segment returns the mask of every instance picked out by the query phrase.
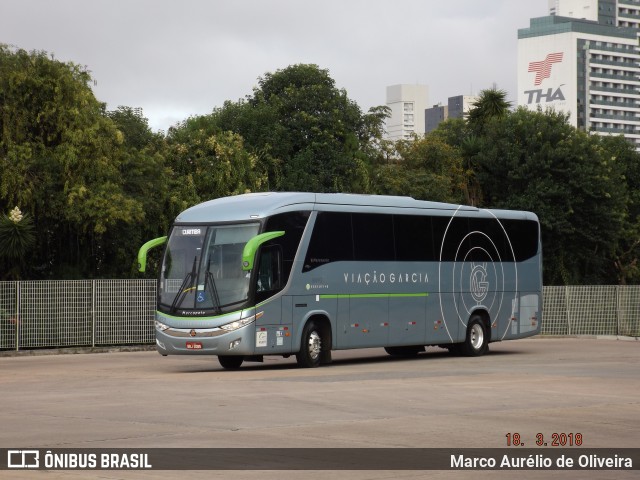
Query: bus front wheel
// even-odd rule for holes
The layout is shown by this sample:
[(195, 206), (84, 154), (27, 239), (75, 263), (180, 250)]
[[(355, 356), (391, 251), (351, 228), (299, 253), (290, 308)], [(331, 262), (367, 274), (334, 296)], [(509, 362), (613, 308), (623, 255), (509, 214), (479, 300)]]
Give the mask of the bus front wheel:
[(313, 320), (305, 324), (301, 341), (301, 346), (300, 350), (296, 355), (297, 362), (300, 367), (309, 368), (317, 367), (321, 364), (322, 341), (321, 331)]
[(461, 353), (467, 356), (480, 356), (484, 354), (488, 351), (488, 340), (489, 340), (485, 325), (482, 319), (479, 315), (473, 315), (470, 319), (467, 330), (465, 341), (461, 346)]
[(234, 370), (240, 368), (243, 362), (243, 356), (220, 355), (218, 358), (219, 362), (224, 369)]

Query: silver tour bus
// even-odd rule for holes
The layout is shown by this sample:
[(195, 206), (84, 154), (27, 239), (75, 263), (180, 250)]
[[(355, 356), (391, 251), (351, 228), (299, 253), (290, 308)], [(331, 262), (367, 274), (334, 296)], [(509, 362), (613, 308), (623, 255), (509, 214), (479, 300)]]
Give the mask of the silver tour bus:
[(532, 336), (539, 333), (541, 325), (542, 288), (540, 227), (536, 215), (530, 212), (482, 209), (468, 206), (422, 201), (406, 197), (278, 192), (246, 194), (212, 200), (187, 209), (177, 217), (168, 236), (149, 241), (138, 252), (139, 269), (144, 272), (148, 249), (165, 244), (158, 286), (158, 299), (155, 325), (157, 350), (163, 355), (217, 355), (223, 368), (238, 368), (245, 361), (262, 361), (264, 355), (296, 356), (299, 366), (314, 367), (331, 362), (331, 350), (382, 347), (391, 355), (410, 356), (425, 350), (425, 346), (438, 346), (463, 355), (476, 356), (487, 353), (489, 343)]

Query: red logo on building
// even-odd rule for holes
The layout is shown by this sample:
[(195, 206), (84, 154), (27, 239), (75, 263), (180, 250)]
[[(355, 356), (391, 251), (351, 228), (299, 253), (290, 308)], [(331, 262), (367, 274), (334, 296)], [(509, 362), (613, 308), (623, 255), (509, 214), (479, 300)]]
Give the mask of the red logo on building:
[(534, 62), (530, 62), (529, 65), (528, 72), (534, 72), (536, 73), (534, 85), (539, 86), (545, 78), (549, 78), (551, 74), (552, 65), (555, 63), (560, 63), (563, 58), (563, 52), (553, 53), (547, 55), (543, 61)]

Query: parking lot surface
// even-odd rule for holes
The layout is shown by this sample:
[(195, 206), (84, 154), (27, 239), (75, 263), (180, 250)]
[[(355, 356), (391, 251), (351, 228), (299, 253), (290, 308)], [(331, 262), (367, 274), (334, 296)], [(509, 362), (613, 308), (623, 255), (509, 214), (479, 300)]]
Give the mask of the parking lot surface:
[[(333, 364), (315, 369), (298, 369), (294, 358), (266, 357), (264, 363), (246, 363), (237, 371), (222, 370), (215, 357), (163, 357), (152, 351), (62, 355), (0, 356), (0, 448), (70, 448), (300, 448), (370, 448), (374, 447), (467, 448), (505, 448), (517, 433), (521, 442), (533, 448), (538, 433), (551, 443), (552, 434), (581, 435), (581, 445), (573, 448), (640, 448), (640, 342), (589, 338), (536, 338), (492, 344), (490, 354), (477, 358), (455, 357), (436, 347), (410, 360), (389, 357), (382, 348), (335, 352)], [(0, 471), (0, 478), (254, 478), (267, 479), (296, 478), (412, 479), (417, 478), (525, 478), (637, 478), (638, 472), (604, 471), (528, 471), (512, 472), (490, 471), (291, 471), (284, 465), (281, 471), (54, 471)]]

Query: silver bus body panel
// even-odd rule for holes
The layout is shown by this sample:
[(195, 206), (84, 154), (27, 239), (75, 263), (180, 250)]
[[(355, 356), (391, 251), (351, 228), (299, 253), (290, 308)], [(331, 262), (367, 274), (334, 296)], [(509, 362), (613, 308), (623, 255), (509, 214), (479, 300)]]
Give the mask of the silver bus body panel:
[[(305, 324), (312, 318), (322, 317), (330, 321), (333, 349), (413, 345), (444, 345), (464, 341), (468, 322), (472, 315), (479, 313), (490, 318), (489, 334), (492, 342), (526, 337), (539, 334), (542, 318), (541, 248), (532, 258), (517, 263), (514, 258), (498, 258), (494, 252), (487, 253), (492, 261), (477, 265), (470, 261), (392, 262), (335, 261), (303, 272), (304, 257), (309, 247), (318, 212), (382, 213), (397, 215), (428, 215), (433, 217), (487, 219), (497, 221), (496, 232), (505, 231), (500, 222), (506, 220), (527, 220), (537, 222), (537, 216), (530, 212), (480, 209), (473, 207), (415, 200), (411, 198), (341, 194), (285, 193), (255, 193), (209, 201), (186, 210), (176, 218), (176, 224), (209, 224), (252, 221), (285, 212), (311, 211), (287, 283), (281, 291), (252, 309), (209, 319), (169, 317), (158, 312), (158, 321), (177, 329), (195, 330), (194, 340), (202, 343), (202, 348), (193, 351), (185, 347), (185, 337), (156, 330), (160, 354), (260, 355), (296, 353), (300, 348), (300, 338)], [(212, 336), (210, 330), (249, 314), (258, 314), (254, 322), (235, 331)], [(510, 239), (488, 239), (488, 245), (506, 241), (504, 251), (509, 252)], [(473, 250), (473, 235), (488, 237), (481, 232), (472, 232), (467, 240)], [(239, 345), (230, 350), (230, 343), (239, 339)], [(464, 251), (456, 259), (465, 260)], [(478, 278), (483, 279), (478, 289)]]

